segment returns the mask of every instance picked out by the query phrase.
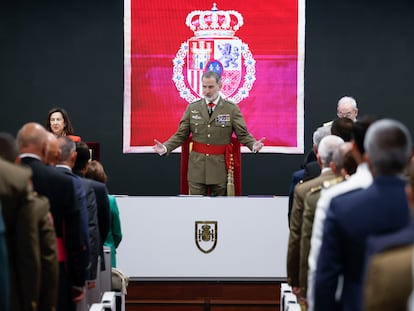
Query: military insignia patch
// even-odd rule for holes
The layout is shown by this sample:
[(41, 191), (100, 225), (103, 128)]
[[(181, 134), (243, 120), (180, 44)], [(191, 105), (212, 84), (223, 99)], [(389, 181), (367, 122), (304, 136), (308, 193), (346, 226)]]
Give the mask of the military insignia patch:
[(217, 244), (217, 221), (195, 221), (195, 242), (198, 249), (204, 253), (208, 253), (212, 252), (215, 248)]

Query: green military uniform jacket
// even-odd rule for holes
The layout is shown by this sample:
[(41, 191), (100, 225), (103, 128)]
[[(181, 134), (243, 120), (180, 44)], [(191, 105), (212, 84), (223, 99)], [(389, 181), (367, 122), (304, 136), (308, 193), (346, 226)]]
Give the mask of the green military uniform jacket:
[(408, 310), (407, 303), (413, 290), (413, 259), (414, 245), (406, 245), (399, 247), (390, 249), (376, 254), (372, 256), (370, 262), (368, 263), (364, 286), (364, 310), (368, 311), (387, 310)]
[(335, 177), (334, 173), (330, 169), (322, 172), (320, 176), (304, 182), (301, 182), (295, 186), (292, 209), (290, 221), (287, 261), (287, 273), (289, 286), (300, 287), (299, 281), (300, 259), (300, 245), (302, 229), (305, 196), (311, 189), (322, 185), (325, 180), (329, 180)]
[(52, 310), (56, 309), (57, 291), (57, 265), (56, 238), (49, 209), (49, 201), (44, 197), (39, 196), (28, 187), (32, 173), (30, 169), (18, 166), (0, 159), (0, 198), (2, 205), (2, 211), (6, 228), (6, 239), (9, 265), (10, 295), (10, 310)]
[[(224, 145), (229, 144), (234, 131), (240, 143), (246, 145), (251, 151), (256, 140), (248, 131), (243, 117), (237, 105), (225, 99), (220, 98), (210, 118), (207, 107), (205, 99), (201, 99), (188, 105), (181, 119), (177, 132), (168, 139), (164, 144), (167, 149), (167, 155), (187, 140), (192, 133), (192, 140), (203, 144), (220, 145)], [(191, 152), (189, 157), (188, 176), (188, 181), (197, 183), (208, 184), (215, 184), (226, 183), (227, 174), (224, 155), (209, 155), (196, 152)]]

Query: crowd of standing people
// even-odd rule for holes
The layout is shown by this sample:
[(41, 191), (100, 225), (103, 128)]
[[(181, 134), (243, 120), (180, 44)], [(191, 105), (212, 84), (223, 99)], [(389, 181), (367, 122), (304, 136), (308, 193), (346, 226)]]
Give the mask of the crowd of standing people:
[[(75, 135), (67, 113), (63, 108), (53, 108), (48, 114), (45, 127), (38, 123), (32, 122), (26, 123), (19, 130), (15, 139), (10, 133), (0, 133), (0, 221), (0, 249), (1, 277), (0, 310), (80, 310), (80, 304), (96, 286), (97, 275), (104, 270), (116, 266), (115, 256), (117, 247), (122, 238), (118, 208), (114, 197), (109, 195), (105, 181), (85, 176), (92, 156), (86, 143), (81, 141), (81, 137)], [(105, 244), (112, 246), (113, 258), (111, 262), (105, 262), (103, 248)], [(82, 305), (87, 308), (98, 299)], [(98, 163), (103, 170), (102, 164), (95, 160), (94, 165)]]
[[(298, 172), (293, 174), (290, 197), (291, 209), (289, 216), (289, 237), (287, 259), (287, 273), (288, 281), (301, 304), (303, 310), (320, 311), (345, 310), (349, 311), (368, 310), (413, 310), (413, 258), (414, 236), (412, 215), (414, 180), (414, 162), (412, 158), (412, 140), (408, 127), (396, 120), (370, 116), (358, 117), (358, 110), (355, 99), (346, 96), (337, 103), (337, 120), (323, 124), (315, 133), (326, 133), (314, 146), (317, 162), (321, 168), (320, 172), (308, 178), (297, 178)], [(351, 126), (344, 124), (334, 131), (334, 125), (340, 118), (348, 118)], [(327, 140), (332, 140), (336, 136), (336, 144), (327, 144)], [(345, 132), (351, 135), (342, 136)]]

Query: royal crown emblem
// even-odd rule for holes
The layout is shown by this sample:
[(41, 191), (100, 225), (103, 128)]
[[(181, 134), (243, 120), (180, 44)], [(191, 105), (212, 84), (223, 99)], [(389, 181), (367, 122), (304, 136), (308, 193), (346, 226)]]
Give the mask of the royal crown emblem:
[(217, 221), (195, 221), (195, 242), (198, 249), (204, 253), (208, 253), (212, 252), (215, 248), (217, 244)]
[(234, 35), (244, 23), (242, 15), (238, 12), (233, 10), (223, 11), (218, 9), (216, 3), (214, 3), (212, 9), (207, 11), (196, 10), (189, 13), (186, 19), (186, 25), (194, 32), (194, 36), (182, 44), (173, 61), (173, 80), (180, 95), (183, 98), (188, 102), (193, 102), (202, 96), (201, 75), (208, 70), (214, 70), (220, 74), (223, 84), (221, 92), (223, 96), (237, 103), (247, 97), (251, 89), (256, 78), (255, 73), (255, 61), (247, 45)]

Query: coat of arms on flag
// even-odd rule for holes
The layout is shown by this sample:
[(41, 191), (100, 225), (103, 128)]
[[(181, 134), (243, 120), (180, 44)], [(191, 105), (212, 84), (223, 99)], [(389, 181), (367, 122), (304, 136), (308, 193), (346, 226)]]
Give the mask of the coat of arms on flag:
[(237, 30), (243, 25), (243, 16), (238, 12), (233, 10), (225, 11), (219, 10), (214, 2), (213, 8), (208, 11), (193, 11), (189, 13), (186, 19), (186, 25), (190, 27), (194, 32), (194, 36), (182, 44), (173, 61), (173, 80), (182, 98), (189, 102), (191, 102), (202, 96), (201, 77), (204, 71), (211, 70), (218, 72), (221, 76), (223, 82), (222, 95), (236, 103), (238, 103), (248, 96), (255, 80), (255, 61), (247, 45), (234, 35)]
[[(186, 106), (202, 97), (201, 76), (204, 71), (212, 69), (221, 74), (222, 82), (221, 95), (239, 106), (251, 134), (256, 137), (266, 137), (266, 143), (261, 152), (282, 153), (304, 153), (304, 92), (305, 0), (263, 0), (241, 1), (221, 0), (212, 6), (200, 7), (200, 1), (192, 0), (178, 2), (159, 0), (124, 0), (124, 108), (123, 153), (152, 153), (154, 137), (165, 142), (175, 131)], [(250, 152), (247, 147), (241, 146), (241, 152)]]

